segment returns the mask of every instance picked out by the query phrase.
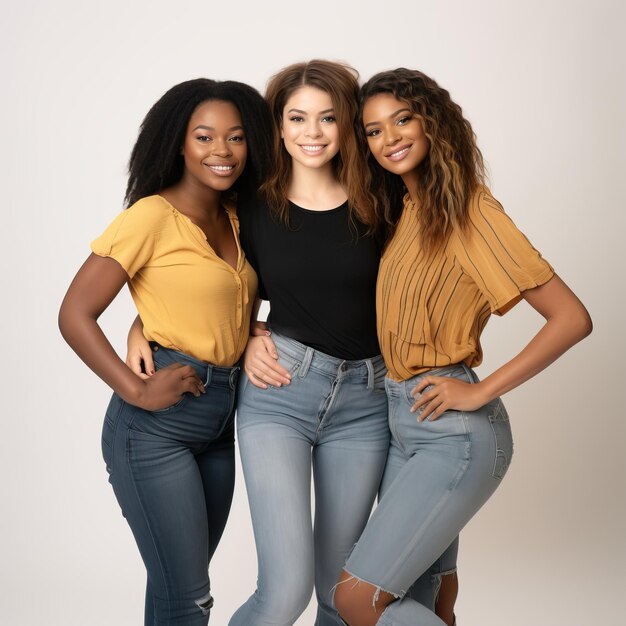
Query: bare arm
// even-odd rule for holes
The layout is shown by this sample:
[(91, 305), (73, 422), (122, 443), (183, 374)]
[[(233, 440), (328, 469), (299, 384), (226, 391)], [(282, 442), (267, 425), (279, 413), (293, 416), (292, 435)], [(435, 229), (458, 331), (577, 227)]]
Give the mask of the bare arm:
[(138, 314), (133, 322), (129, 330), (127, 341), (127, 348), (126, 365), (138, 376), (143, 379), (147, 379), (155, 373), (154, 363), (150, 346), (143, 333), (143, 324), (141, 319)]
[(279, 387), (290, 383), (289, 372), (278, 363), (278, 352), (265, 323), (256, 321), (261, 302), (258, 297), (253, 307), (250, 337), (243, 356), (243, 368), (251, 383), (258, 387), (265, 389), (270, 385)]
[(203, 391), (202, 384), (190, 366), (174, 366), (160, 370), (159, 374), (145, 381), (133, 373), (118, 356), (97, 323), (98, 318), (119, 292), (128, 279), (126, 272), (117, 261), (91, 254), (77, 273), (66, 294), (59, 312), (59, 327), (64, 338), (83, 361), (126, 402), (150, 410), (155, 410), (175, 403), (183, 393), (190, 392), (197, 396)]
[(433, 385), (432, 389), (421, 395), (413, 406), (412, 411), (424, 407), (419, 419), (435, 419), (446, 410), (453, 409), (469, 411), (477, 409), (497, 397), (517, 387), (543, 370), (592, 331), (592, 321), (584, 305), (561, 279), (556, 275), (544, 285), (523, 292), (523, 297), (547, 321), (521, 352), (478, 384), (472, 385), (448, 377), (426, 376), (412, 391), (413, 396), (419, 394), (429, 385)]

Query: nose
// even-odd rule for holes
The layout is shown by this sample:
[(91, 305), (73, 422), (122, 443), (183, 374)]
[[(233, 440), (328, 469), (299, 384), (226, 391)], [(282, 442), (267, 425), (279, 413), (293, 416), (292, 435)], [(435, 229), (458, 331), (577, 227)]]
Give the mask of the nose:
[(384, 141), (385, 145), (392, 146), (398, 142), (401, 138), (400, 134), (397, 130), (395, 126), (390, 127), (383, 130), (384, 136)]
[(216, 139), (212, 145), (212, 154), (219, 156), (231, 156), (232, 154), (231, 147), (227, 140), (221, 139)]
[(307, 125), (305, 129), (305, 136), (313, 138), (318, 137), (322, 134), (318, 122), (315, 120), (311, 120)]

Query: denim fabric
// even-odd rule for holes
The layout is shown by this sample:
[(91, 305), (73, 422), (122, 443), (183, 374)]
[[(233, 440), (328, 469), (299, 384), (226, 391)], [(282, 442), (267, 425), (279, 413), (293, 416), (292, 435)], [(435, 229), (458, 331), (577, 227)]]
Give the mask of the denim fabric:
[[(459, 532), (499, 486), (512, 458), (513, 448), (508, 417), (500, 398), (473, 412), (447, 411), (436, 420), (417, 423), (417, 414), (409, 412), (414, 400), (410, 393), (423, 375), (399, 383), (387, 378), (386, 387), (389, 403), (389, 421), (392, 439), (389, 454), (389, 464), (401, 467), (384, 493), (365, 530), (346, 563), (345, 569), (356, 578), (367, 582), (400, 598), (387, 607), (377, 624), (399, 626), (440, 626), (444, 623), (427, 607), (406, 595), (411, 586), (451, 544)], [(475, 374), (464, 365), (456, 365), (427, 373), (453, 377), (472, 383), (477, 382)]]
[(154, 366), (159, 369), (175, 362), (191, 365), (206, 384), (206, 393), (198, 398), (186, 393), (177, 404), (164, 410), (149, 412), (128, 404), (114, 393), (107, 410), (102, 434), (102, 451), (111, 483), (123, 514), (131, 528), (147, 570), (145, 626), (199, 626), (208, 624), (211, 602), (208, 565), (222, 534), (230, 509), (234, 484), (234, 407), (238, 368), (222, 368), (203, 363), (185, 354), (153, 345)]
[[(318, 604), (316, 626), (336, 626), (342, 623), (332, 605), (332, 592), (348, 554), (365, 526), (378, 490), (388, 450), (389, 436), (384, 378), (386, 371), (381, 357), (357, 361), (345, 361), (332, 357), (274, 333), (280, 363), (292, 373), (292, 384), (278, 388), (260, 389), (251, 384), (243, 374), (241, 379), (237, 423), (239, 444), (255, 535), (259, 569), (256, 591), (231, 619), (230, 626), (287, 626), (293, 624), (308, 604), (315, 583)], [(314, 529), (311, 519), (311, 467), (313, 471), (315, 495)]]
[[(456, 572), (459, 541), (458, 535), (444, 552), (412, 585), (406, 592), (406, 596), (424, 605), (434, 612), (442, 580), (443, 575)], [(391, 446), (379, 492), (379, 502), (384, 496), (393, 482), (404, 466), (406, 459), (401, 455), (397, 455)]]

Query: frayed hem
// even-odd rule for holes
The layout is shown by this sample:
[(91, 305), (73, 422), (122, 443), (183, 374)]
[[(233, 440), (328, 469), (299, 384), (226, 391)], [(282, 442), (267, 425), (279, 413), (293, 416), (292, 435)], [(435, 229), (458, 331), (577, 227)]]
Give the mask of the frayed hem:
[(443, 576), (454, 574), (457, 572), (457, 568), (455, 565), (455, 567), (445, 571), (439, 572), (438, 575)]
[(379, 599), (381, 591), (393, 596), (397, 600), (403, 598), (406, 593), (403, 589), (399, 594), (388, 590), (374, 583), (359, 577), (344, 569), (344, 572), (350, 576), (344, 580), (340, 581), (333, 586), (331, 590), (332, 602), (334, 607), (334, 598), (337, 587), (346, 583), (353, 582), (353, 588), (357, 587), (359, 583), (365, 583), (375, 588), (372, 600), (372, 608), (376, 610), (376, 604)]

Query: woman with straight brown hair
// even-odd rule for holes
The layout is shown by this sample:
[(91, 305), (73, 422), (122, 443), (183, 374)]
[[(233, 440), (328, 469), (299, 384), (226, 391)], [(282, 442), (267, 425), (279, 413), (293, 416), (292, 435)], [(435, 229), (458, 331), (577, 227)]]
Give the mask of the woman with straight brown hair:
[[(383, 383), (386, 372), (376, 338), (375, 289), (380, 252), (376, 236), (375, 200), (369, 193), (369, 172), (355, 135), (358, 104), (357, 72), (342, 64), (316, 60), (287, 67), (270, 79), (266, 95), (274, 122), (274, 168), (258, 199), (240, 201), (241, 241), (259, 277), (260, 298), (271, 301), (269, 324), (272, 335), (251, 338), (246, 352), (238, 405), (238, 437), (256, 541), (259, 569), (257, 590), (231, 619), (230, 626), (292, 625), (307, 607), (315, 583), (318, 603), (317, 626), (338, 626), (341, 622), (332, 604), (332, 589), (348, 555), (367, 522), (380, 482), (388, 450), (387, 406)], [(311, 468), (315, 492), (315, 521), (311, 519)]]

